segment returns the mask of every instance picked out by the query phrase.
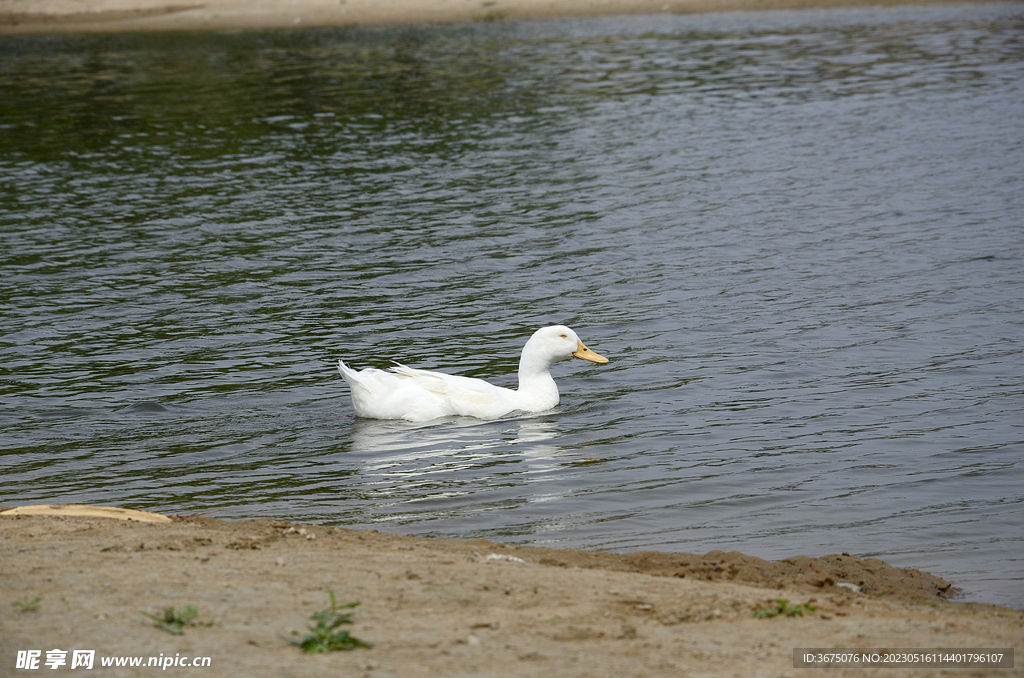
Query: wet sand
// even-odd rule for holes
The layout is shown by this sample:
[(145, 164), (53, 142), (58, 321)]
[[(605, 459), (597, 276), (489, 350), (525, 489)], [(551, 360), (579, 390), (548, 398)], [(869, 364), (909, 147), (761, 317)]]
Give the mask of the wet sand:
[[(1024, 611), (948, 600), (956, 587), (927, 573), (843, 554), (770, 562), (738, 553), (678, 554), (644, 552), (621, 555), (507, 545), (481, 540), (427, 539), (269, 520), (225, 521), (188, 515), (157, 524), (82, 517), (2, 516), (0, 530), (0, 675), (11, 675), (18, 650), (92, 649), (98, 656), (210, 656), (210, 669), (170, 667), (168, 675), (273, 676), (670, 676), (695, 675), (794, 676), (806, 670), (793, 668), (793, 648), (965, 647), (1024, 647)], [(328, 605), (331, 590), (340, 604), (359, 601), (349, 631), (373, 648), (308, 656), (281, 639), (306, 628), (310, 615)], [(141, 613), (196, 606), (199, 620), (213, 625), (188, 627), (181, 636), (169, 635)], [(884, 676), (960, 675), (1024, 675), (1024, 669), (952, 669), (888, 668)], [(809, 604), (803, 616), (754, 617), (759, 610), (776, 608), (781, 597), (791, 608)], [(151, 675), (156, 669), (102, 668), (101, 676)], [(829, 669), (829, 675), (865, 676), (864, 669)], [(41, 595), (35, 610), (20, 609)]]
[(0, 0), (0, 34), (57, 32), (155, 31), (209, 29), (230, 29), (435, 23), (554, 17), (776, 9), (838, 6), (883, 3), (868, 0), (371, 0)]

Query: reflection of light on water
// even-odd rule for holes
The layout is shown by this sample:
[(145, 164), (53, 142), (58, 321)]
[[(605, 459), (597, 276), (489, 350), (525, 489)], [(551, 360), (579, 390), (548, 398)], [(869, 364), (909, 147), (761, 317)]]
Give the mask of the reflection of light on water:
[[(490, 421), (452, 419), (428, 423), (417, 423), (356, 419), (349, 451), (359, 459), (365, 487), (371, 490), (376, 499), (392, 505), (437, 502), (447, 506), (468, 494), (479, 492), (478, 480), (484, 475), (495, 486), (518, 486), (543, 480), (543, 476), (564, 471), (564, 464), (558, 460), (564, 449), (553, 442), (560, 435), (556, 424), (548, 419), (527, 418)], [(556, 492), (528, 493), (526, 503), (557, 501), (566, 494), (563, 488)]]
[[(545, 444), (541, 441), (553, 440), (558, 435), (553, 422), (537, 420), (521, 420), (516, 442), (522, 445), (521, 453), (527, 468), (526, 473), (534, 476), (544, 473), (548, 473), (560, 467), (556, 460), (562, 450), (560, 446), (553, 444)], [(531, 497), (529, 501), (548, 501), (561, 497), (565, 493), (560, 492), (541, 499), (535, 495)]]
[[(528, 419), (488, 421), (450, 420), (441, 422), (419, 423), (357, 419), (354, 424), (351, 448), (353, 453), (377, 455), (367, 462), (367, 468), (384, 468), (393, 463), (430, 456), (450, 455), (537, 442), (554, 439), (557, 434), (554, 424), (546, 421), (532, 421)], [(556, 454), (561, 448), (553, 445), (528, 446), (528, 456), (536, 456), (542, 452), (548, 455)]]
[[(519, 442), (527, 443), (553, 439), (556, 435), (555, 425), (550, 421), (538, 420), (522, 419), (518, 421), (519, 425), (517, 436)], [(556, 450), (559, 448), (552, 446), (545, 446)]]
[(510, 421), (487, 422), (463, 420), (452, 420), (423, 424), (418, 424), (401, 421), (360, 420), (356, 420), (352, 443), (352, 451), (358, 454), (373, 455), (364, 460), (364, 471), (378, 471), (412, 462), (442, 458), (474, 463), (494, 455), (497, 449), (509, 444), (511, 436), (515, 430)]

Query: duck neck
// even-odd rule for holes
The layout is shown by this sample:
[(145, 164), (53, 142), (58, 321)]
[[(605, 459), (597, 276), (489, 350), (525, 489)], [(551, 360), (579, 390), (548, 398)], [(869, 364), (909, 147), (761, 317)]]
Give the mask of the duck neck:
[(536, 360), (530, 360), (525, 354), (521, 359), (518, 372), (519, 384), (518, 393), (523, 399), (531, 404), (530, 410), (541, 411), (555, 407), (559, 401), (559, 393), (555, 382), (549, 372), (550, 365), (544, 364)]

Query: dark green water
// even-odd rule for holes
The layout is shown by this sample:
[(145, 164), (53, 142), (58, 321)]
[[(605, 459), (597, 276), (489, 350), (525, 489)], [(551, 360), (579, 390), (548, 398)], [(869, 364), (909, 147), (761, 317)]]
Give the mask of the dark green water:
[[(978, 599), (1023, 606), (1024, 352), (1024, 7), (995, 4), (503, 23), (425, 28), (0, 38), (0, 503), (80, 502), (229, 517), (265, 516), (398, 531), (604, 549), (737, 550), (768, 558), (847, 551), (945, 575)], [(427, 426), (357, 420), (334, 363), (384, 367), (392, 360), (513, 384), (520, 347), (537, 326), (566, 322), (612, 363), (555, 366), (563, 403), (550, 414), (492, 422), (446, 421)]]

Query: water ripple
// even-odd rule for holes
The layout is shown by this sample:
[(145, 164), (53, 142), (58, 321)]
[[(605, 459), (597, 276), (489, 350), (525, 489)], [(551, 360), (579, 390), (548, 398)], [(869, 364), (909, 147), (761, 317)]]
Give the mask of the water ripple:
[[(1022, 257), (1024, 15), (1019, 4), (968, 5), (616, 18), (420, 28), (337, 29), (219, 34), (7, 37), (0, 42), (0, 180), (0, 395), (2, 502), (91, 502), (231, 517), (260, 515), (431, 534), (610, 549), (739, 550), (769, 558), (848, 551), (946, 575), (979, 599), (1021, 606), (1024, 368)], [(534, 328), (550, 321), (572, 324), (611, 364), (555, 366), (563, 403), (553, 412), (492, 422), (446, 421), (425, 426), (356, 420), (334, 366), (340, 356), (362, 368), (400, 361), (513, 384), (518, 351)]]

